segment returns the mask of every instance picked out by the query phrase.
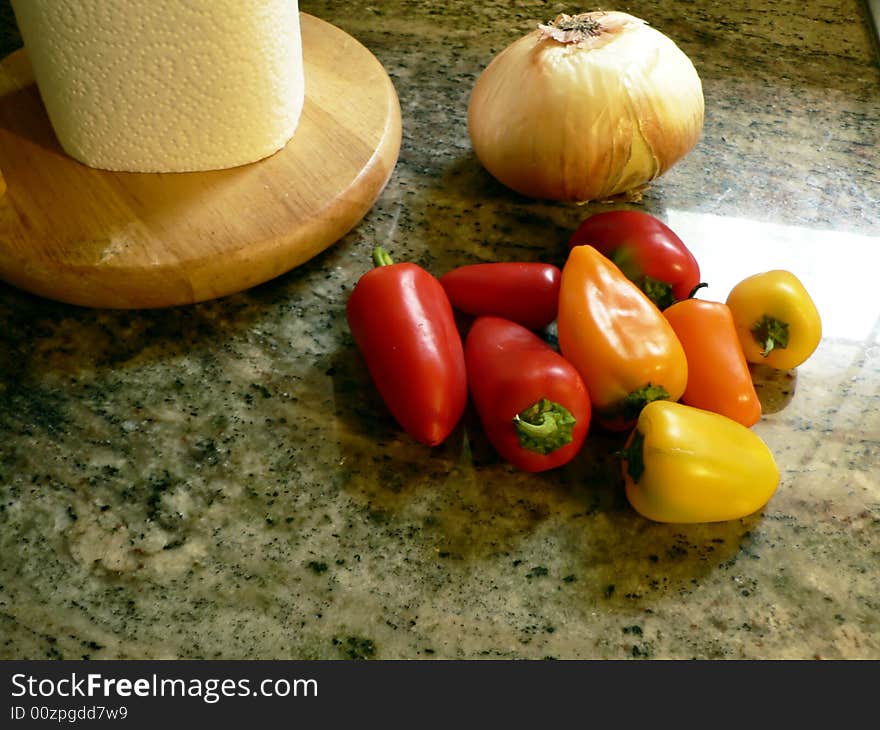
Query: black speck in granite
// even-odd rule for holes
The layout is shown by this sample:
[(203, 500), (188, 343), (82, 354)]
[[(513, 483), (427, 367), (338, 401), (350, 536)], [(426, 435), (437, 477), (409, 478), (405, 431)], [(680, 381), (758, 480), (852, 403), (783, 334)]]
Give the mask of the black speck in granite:
[[(350, 636), (343, 639), (339, 638), (334, 638), (332, 642), (340, 651), (346, 659), (355, 660), (359, 660), (372, 659), (376, 653), (376, 647), (374, 643), (371, 639), (354, 636)], [(429, 652), (432, 650), (425, 650)]]

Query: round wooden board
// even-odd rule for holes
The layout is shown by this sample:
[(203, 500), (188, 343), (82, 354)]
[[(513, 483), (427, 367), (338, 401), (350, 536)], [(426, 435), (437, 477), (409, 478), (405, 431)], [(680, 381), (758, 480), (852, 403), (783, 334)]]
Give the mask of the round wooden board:
[(393, 172), (401, 145), (400, 103), (390, 78), (373, 54), (343, 30), (303, 12), (301, 18), (306, 85), (305, 102), (299, 126), (287, 146), (269, 158), (237, 168), (197, 173), (120, 173), (97, 170), (76, 162), (62, 151), (48, 120), (24, 50), (18, 50), (0, 63), (0, 167), (7, 189), (4, 195), (0, 179), (0, 278), (20, 288), (56, 300), (92, 307), (147, 308), (186, 304), (224, 296), (272, 279), (315, 256), (351, 230), (374, 204)]

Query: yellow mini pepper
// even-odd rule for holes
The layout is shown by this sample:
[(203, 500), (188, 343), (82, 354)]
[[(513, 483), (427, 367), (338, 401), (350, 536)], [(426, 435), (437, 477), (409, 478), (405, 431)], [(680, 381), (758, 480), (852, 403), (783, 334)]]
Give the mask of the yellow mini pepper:
[(780, 476), (773, 455), (767, 446), (752, 430), (725, 416), (671, 401), (657, 400), (644, 407), (621, 455), (627, 497), (633, 508), (643, 516), (654, 521), (672, 523), (700, 523), (733, 520), (754, 513), (767, 503), (777, 488)]
[(753, 363), (763, 363), (773, 368), (790, 369), (797, 367), (810, 357), (820, 343), (822, 332), (821, 318), (813, 301), (801, 281), (788, 270), (771, 270), (750, 276), (738, 283), (731, 291), (726, 302), (732, 313), (746, 360)]

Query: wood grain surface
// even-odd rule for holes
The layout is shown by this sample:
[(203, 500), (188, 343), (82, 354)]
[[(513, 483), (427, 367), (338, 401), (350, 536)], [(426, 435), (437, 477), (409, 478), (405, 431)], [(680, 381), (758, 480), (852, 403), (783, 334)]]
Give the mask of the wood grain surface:
[(65, 155), (53, 132), (35, 84), (25, 50), (16, 51), (0, 63), (0, 170), (7, 186), (0, 185), (0, 277), (15, 286), (52, 299), (91, 307), (148, 308), (186, 304), (232, 294), (281, 275), (332, 245), (355, 226), (375, 202), (394, 170), (401, 143), (400, 107), (395, 88), (380, 62), (359, 42), (336, 27), (304, 12), (301, 16), (307, 97), (295, 137), (280, 152), (259, 162), (225, 170), (191, 173), (124, 173), (95, 170)]

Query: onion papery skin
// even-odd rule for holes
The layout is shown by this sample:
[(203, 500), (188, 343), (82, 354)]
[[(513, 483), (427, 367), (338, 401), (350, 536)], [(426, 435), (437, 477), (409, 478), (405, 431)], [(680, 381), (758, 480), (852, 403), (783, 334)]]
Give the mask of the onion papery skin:
[(475, 153), (487, 171), (506, 186), (526, 197), (575, 202), (600, 200), (637, 188), (666, 172), (697, 144), (704, 124), (704, 99), (700, 77), (690, 59), (671, 39), (634, 16), (617, 12), (598, 12), (583, 15), (595, 16), (603, 30), (585, 42), (560, 42), (540, 28), (515, 41), (493, 58), (474, 84), (468, 108), (468, 130)]

